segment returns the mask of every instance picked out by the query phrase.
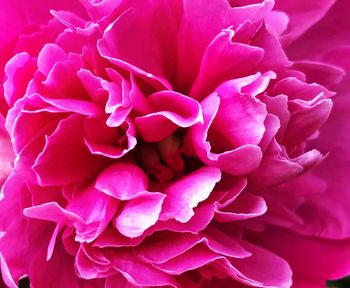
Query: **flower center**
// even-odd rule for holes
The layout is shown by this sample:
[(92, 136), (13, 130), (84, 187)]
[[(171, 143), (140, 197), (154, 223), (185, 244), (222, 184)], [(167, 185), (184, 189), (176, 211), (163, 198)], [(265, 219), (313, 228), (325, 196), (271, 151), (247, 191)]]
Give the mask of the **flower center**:
[(180, 138), (174, 135), (171, 135), (159, 142), (153, 143), (139, 142), (138, 146), (136, 149), (136, 158), (140, 165), (146, 173), (152, 177), (156, 178), (160, 182), (167, 182), (183, 174), (185, 167), (184, 161), (182, 157), (182, 147), (181, 149), (182, 142)]

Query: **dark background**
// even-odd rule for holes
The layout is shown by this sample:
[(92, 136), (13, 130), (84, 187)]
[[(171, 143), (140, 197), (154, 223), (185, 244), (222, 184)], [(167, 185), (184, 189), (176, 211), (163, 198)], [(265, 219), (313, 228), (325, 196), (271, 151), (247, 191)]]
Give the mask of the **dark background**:
[(328, 287), (345, 288), (350, 288), (350, 277), (347, 277), (340, 280), (334, 281), (327, 281), (327, 285)]

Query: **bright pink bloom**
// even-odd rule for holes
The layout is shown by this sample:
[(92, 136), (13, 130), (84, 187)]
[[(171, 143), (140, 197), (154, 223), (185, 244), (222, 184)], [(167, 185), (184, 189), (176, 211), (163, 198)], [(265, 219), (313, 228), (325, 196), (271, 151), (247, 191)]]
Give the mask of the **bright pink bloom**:
[(350, 23), (348, 15), (350, 5), (346, 0), (300, 1), (274, 0), (131, 0), (31, 1), (8, 1), (1, 4), (0, 15), (0, 68), (1, 83), (0, 108), (0, 183), (2, 187), (0, 206), (0, 258), (2, 279), (8, 287), (16, 287), (20, 278), (28, 276), (33, 287), (197, 287), (239, 287), (294, 288), (323, 287), (326, 279), (342, 277), (350, 272), (350, 238), (348, 173), (350, 169), (349, 124), (347, 113), (350, 107), (349, 81)]

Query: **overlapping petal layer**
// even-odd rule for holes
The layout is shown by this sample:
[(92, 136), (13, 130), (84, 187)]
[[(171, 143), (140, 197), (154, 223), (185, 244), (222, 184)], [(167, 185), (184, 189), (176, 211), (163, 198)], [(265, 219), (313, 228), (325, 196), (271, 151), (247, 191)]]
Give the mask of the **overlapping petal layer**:
[[(29, 0), (16, 11), (19, 1), (4, 4), (0, 19), (1, 28), (10, 20), (12, 31), (0, 37), (0, 71), (2, 92), (0, 96), (0, 182), (2, 186), (0, 205), (0, 259), (2, 280), (9, 287), (17, 287), (19, 279), (28, 276), (33, 287), (49, 287), (53, 282), (60, 287), (256, 287), (277, 288), (322, 286), (326, 279), (343, 276), (350, 271), (347, 253), (341, 254), (341, 250), (349, 249), (347, 173), (349, 169), (347, 140), (349, 99), (348, 86), (350, 61), (339, 58), (349, 51), (348, 34), (344, 29), (350, 25), (344, 12), (348, 6), (344, 1), (310, 1), (306, 4), (278, 0), (212, 0), (147, 0), (101, 1), (85, 0), (42, 5), (35, 14), (32, 10), (37, 1)], [(319, 28), (334, 35), (336, 47), (324, 42), (319, 36)], [(309, 39), (319, 42), (319, 48), (309, 47)], [(65, 276), (54, 279), (63, 268)], [(312, 27), (330, 9), (329, 15)]]

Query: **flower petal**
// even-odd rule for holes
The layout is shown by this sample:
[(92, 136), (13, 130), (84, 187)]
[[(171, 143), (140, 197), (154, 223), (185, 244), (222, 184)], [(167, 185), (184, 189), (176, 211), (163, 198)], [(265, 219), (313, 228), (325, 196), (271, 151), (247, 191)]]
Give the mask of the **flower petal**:
[(204, 167), (186, 176), (167, 187), (165, 191), (166, 195), (160, 217), (161, 220), (175, 219), (176, 220), (183, 223), (189, 221), (194, 214), (193, 208), (208, 197), (212, 191), (215, 185), (221, 178), (221, 173), (219, 169), (212, 167)]
[(163, 201), (165, 197), (162, 193), (150, 192), (137, 198), (128, 201), (122, 209), (119, 215), (115, 218), (114, 223), (115, 227), (120, 231), (120, 233), (128, 237), (133, 238), (137, 237), (143, 234), (144, 231), (156, 223), (162, 208)]

